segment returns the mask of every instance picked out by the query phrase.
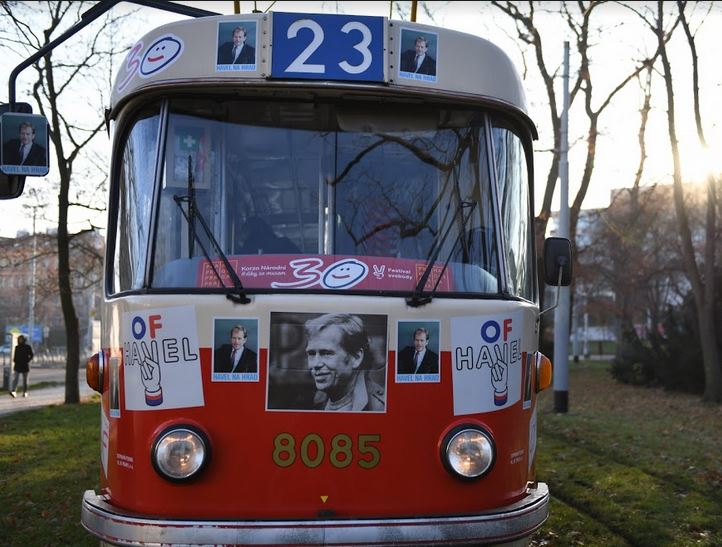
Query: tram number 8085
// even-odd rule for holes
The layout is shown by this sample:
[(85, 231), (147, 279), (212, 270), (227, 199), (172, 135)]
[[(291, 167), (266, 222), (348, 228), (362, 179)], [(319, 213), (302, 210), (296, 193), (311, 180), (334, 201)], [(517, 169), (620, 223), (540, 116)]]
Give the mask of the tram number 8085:
[(315, 433), (309, 433), (298, 443), (292, 434), (285, 432), (277, 435), (274, 439), (273, 462), (280, 467), (291, 467), (299, 457), (302, 464), (309, 468), (315, 468), (321, 465), (328, 454), (328, 461), (333, 467), (341, 469), (349, 467), (355, 461), (360, 468), (367, 469), (375, 468), (379, 463), (381, 458), (381, 452), (375, 444), (380, 442), (381, 438), (380, 434), (359, 434), (356, 444), (347, 434), (336, 434), (327, 446), (321, 436)]

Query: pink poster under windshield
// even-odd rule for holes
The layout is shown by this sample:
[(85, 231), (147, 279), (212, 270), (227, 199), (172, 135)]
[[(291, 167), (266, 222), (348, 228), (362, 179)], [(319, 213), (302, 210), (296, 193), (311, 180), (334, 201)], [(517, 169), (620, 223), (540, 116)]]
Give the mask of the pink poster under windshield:
[[(249, 288), (303, 289), (314, 288), (343, 290), (348, 289), (363, 290), (409, 291), (414, 289), (424, 273), (428, 263), (411, 259), (382, 258), (378, 257), (308, 256), (300, 258), (292, 255), (250, 255), (228, 257), (229, 262), (237, 273), (244, 287)], [(198, 287), (221, 287), (213, 265), (225, 286), (233, 286), (232, 282), (220, 260), (209, 261), (201, 260), (198, 273)], [(425, 286), (425, 290), (432, 290), (439, 280), (437, 291), (446, 292), (453, 290), (453, 280), (449, 270), (443, 271), (443, 265), (439, 264), (433, 267)]]

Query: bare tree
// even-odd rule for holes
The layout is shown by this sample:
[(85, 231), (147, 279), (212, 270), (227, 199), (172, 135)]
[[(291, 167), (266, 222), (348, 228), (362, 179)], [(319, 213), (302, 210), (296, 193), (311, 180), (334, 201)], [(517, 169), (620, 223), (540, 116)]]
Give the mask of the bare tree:
[[(493, 0), (491, 4), (500, 10), (515, 22), (518, 36), (521, 42), (532, 47), (538, 69), (543, 81), (548, 101), (550, 121), (553, 129), (554, 151), (546, 182), (544, 195), (540, 212), (536, 218), (536, 228), (535, 232), (540, 239), (537, 243), (537, 249), (541, 250), (547, 223), (551, 215), (551, 207), (554, 191), (559, 174), (559, 156), (561, 137), (561, 116), (557, 107), (558, 101), (554, 83), (556, 73), (549, 70), (545, 59), (542, 35), (536, 24), (535, 17), (535, 6), (533, 2), (527, 2), (527, 11), (522, 11), (516, 3), (508, 1), (504, 2)], [(582, 81), (578, 78), (570, 88), (570, 104), (573, 102)]]
[(638, 134), (640, 154), (635, 180), (631, 188), (618, 191), (614, 196), (609, 207), (590, 214), (584, 237), (579, 240), (577, 249), (579, 266), (577, 282), (593, 289), (592, 296), (596, 293), (600, 295), (610, 294), (614, 297), (605, 307), (613, 314), (616, 339), (616, 357), (620, 358), (624, 351), (625, 334), (633, 329), (634, 323), (642, 321), (647, 313), (656, 314), (660, 304), (657, 295), (648, 295), (647, 288), (660, 271), (665, 271), (670, 253), (663, 253), (667, 256), (661, 260), (659, 246), (669, 240), (664, 231), (669, 223), (660, 221), (665, 209), (667, 196), (654, 186), (641, 192), (640, 186), (646, 161), (646, 135), (652, 95), (652, 65), (646, 69), (644, 78), (639, 78), (643, 99), (640, 111), (640, 124)]
[[(631, 61), (628, 73), (619, 79), (601, 99), (594, 100), (594, 80), (592, 76), (593, 67), (589, 57), (593, 39), (590, 34), (594, 12), (606, 2), (598, 0), (587, 2), (560, 2), (558, 10), (575, 38), (575, 48), (580, 60), (576, 76), (570, 85), (570, 106), (581, 91), (584, 99), (584, 109), (588, 122), (586, 133), (587, 152), (579, 189), (570, 208), (570, 234), (574, 237), (581, 207), (586, 196), (593, 174), (598, 144), (600, 118), (618, 94), (643, 71), (654, 63), (658, 53), (638, 61)], [(546, 60), (542, 32), (535, 18), (535, 2), (526, 2), (526, 9), (522, 10), (517, 2), (492, 0), (492, 4), (513, 20), (517, 29), (518, 38), (524, 43), (532, 47), (538, 69), (544, 83), (548, 101), (550, 119), (554, 137), (553, 157), (547, 177), (544, 196), (541, 209), (536, 219), (537, 233), (542, 239), (551, 213), (552, 200), (559, 173), (561, 126), (561, 115), (557, 107), (558, 99), (554, 83), (558, 69), (551, 70)], [(541, 249), (539, 240), (536, 248)]]
[[(578, 248), (580, 243), (577, 232), (580, 212), (592, 179), (599, 149), (600, 120), (618, 95), (645, 70), (654, 65), (659, 51), (644, 56), (639, 60), (630, 59), (627, 65), (620, 67), (622, 75), (615, 82), (607, 73), (593, 78), (594, 67), (590, 56), (596, 42), (605, 43), (604, 34), (610, 27), (597, 28), (598, 14), (601, 6), (607, 3), (603, 0), (552, 3), (547, 4), (533, 1), (519, 2), (492, 0), (491, 4), (514, 21), (520, 42), (529, 46), (544, 84), (554, 142), (550, 166), (547, 176), (541, 208), (535, 219), (536, 246), (540, 279), (543, 270), (542, 249), (548, 221), (551, 215), (552, 200), (559, 175), (559, 165), (561, 150), (561, 116), (555, 84), (560, 63), (549, 64), (544, 46), (548, 39), (535, 12), (554, 12), (564, 20), (574, 39), (571, 50), (579, 60), (578, 70), (571, 75), (569, 104), (570, 108), (581, 94), (583, 102), (583, 109), (588, 125), (585, 133), (586, 145), (586, 155), (577, 193), (570, 208), (569, 234), (577, 249), (575, 256), (575, 269), (580, 266)], [(554, 39), (558, 39), (559, 28), (556, 24), (552, 29)], [(604, 85), (605, 92), (599, 93), (600, 83)], [(543, 302), (543, 291), (540, 296)]]
[[(667, 121), (673, 160), (673, 179), (674, 201), (683, 253), (684, 266), (694, 295), (705, 373), (705, 387), (703, 399), (710, 402), (722, 402), (722, 372), (719, 347), (715, 335), (715, 319), (714, 314), (715, 292), (714, 276), (716, 216), (716, 197), (713, 177), (708, 178), (708, 195), (703, 273), (698, 265), (688, 215), (686, 209), (676, 125), (675, 98), (671, 65), (665, 44), (669, 34), (664, 25), (664, 2), (658, 0), (656, 18), (650, 25), (657, 38), (661, 55), (667, 102)], [(689, 29), (684, 13), (684, 4), (678, 2), (679, 18), (685, 31), (693, 58), (694, 109), (700, 143), (706, 145), (699, 112), (697, 59), (694, 38)]]
[[(58, 283), (67, 340), (65, 396), (65, 404), (79, 403), (78, 371), (80, 363), (79, 323), (73, 298), (73, 277), (70, 257), (73, 240), (83, 232), (96, 229), (92, 224), (84, 230), (71, 233), (69, 212), (78, 207), (103, 208), (80, 200), (77, 196), (82, 195), (81, 186), (74, 179), (89, 153), (90, 145), (105, 125), (101, 111), (103, 90), (108, 88), (100, 75), (112, 58), (123, 52), (106, 45), (103, 38), (118, 24), (118, 18), (107, 17), (97, 23), (97, 32), (83, 33), (83, 43), (66, 56), (55, 59), (50, 51), (34, 67), (36, 75), (32, 84), (32, 93), (41, 114), (48, 118), (50, 125), (49, 133), (58, 173), (58, 218), (57, 223)], [(79, 21), (88, 4), (83, 2), (47, 2), (30, 5), (2, 2), (2, 31), (6, 48), (23, 56), (28, 56), (48, 44), (69, 26)], [(88, 123), (75, 118), (79, 112), (69, 104), (77, 106), (83, 89), (94, 91), (98, 114)], [(95, 188), (102, 186), (106, 176), (94, 172)], [(38, 31), (43, 16), (46, 21), (42, 30)]]

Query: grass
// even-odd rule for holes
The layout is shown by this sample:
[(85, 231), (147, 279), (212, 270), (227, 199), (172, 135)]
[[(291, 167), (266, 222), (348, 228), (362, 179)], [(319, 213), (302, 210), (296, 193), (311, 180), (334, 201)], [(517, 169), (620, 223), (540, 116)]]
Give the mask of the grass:
[(98, 487), (99, 433), (99, 411), (97, 402), (79, 405), (63, 405), (22, 412), (0, 418), (0, 545), (25, 546), (98, 546), (98, 541), (87, 534), (80, 524), (80, 503), (85, 489)]
[(606, 363), (585, 362), (570, 366), (569, 413), (554, 414), (552, 391), (543, 394), (539, 411), (540, 436), (537, 468), (539, 479), (548, 483), (553, 495), (550, 519), (534, 537), (534, 545), (574, 545), (597, 546), (620, 545), (649, 546), (722, 545), (722, 407), (703, 404), (697, 396), (669, 393), (659, 389), (634, 388), (613, 382)]
[[(552, 390), (543, 393), (539, 405), (538, 478), (548, 483), (553, 494), (549, 519), (532, 540), (533, 546), (722, 546), (722, 407), (702, 404), (698, 397), (621, 385), (611, 380), (607, 364), (585, 362), (570, 365), (569, 413), (561, 415), (554, 414)], [(26, 546), (51, 545), (98, 545), (79, 525), (80, 502), (84, 489), (97, 488), (99, 411), (96, 403), (70, 406), (59, 406), (14, 414), (0, 419), (0, 545)]]

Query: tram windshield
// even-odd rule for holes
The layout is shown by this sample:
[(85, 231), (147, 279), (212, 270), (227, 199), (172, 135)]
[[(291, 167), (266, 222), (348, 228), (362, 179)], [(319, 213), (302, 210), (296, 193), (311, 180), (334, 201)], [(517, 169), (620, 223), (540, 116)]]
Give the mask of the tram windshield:
[[(381, 293), (412, 293), (422, 288), (439, 296), (454, 294), (497, 294), (506, 286), (511, 292), (531, 299), (530, 235), (527, 167), (521, 139), (480, 110), (403, 103), (339, 102), (194, 97), (169, 99), (165, 135), (159, 131), (161, 103), (138, 114), (124, 139), (119, 186), (113, 290), (234, 287), (227, 265), (233, 268), (247, 291), (268, 293), (278, 289), (341, 290)], [(500, 231), (493, 210), (492, 183), (505, 210)], [(160, 173), (160, 191), (153, 192), (154, 173)], [(502, 270), (499, 253), (504, 247), (505, 266)], [(154, 167), (155, 158), (162, 157), (161, 170)], [(154, 144), (163, 148), (163, 154), (156, 156)], [(155, 202), (155, 224), (150, 221)]]

